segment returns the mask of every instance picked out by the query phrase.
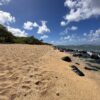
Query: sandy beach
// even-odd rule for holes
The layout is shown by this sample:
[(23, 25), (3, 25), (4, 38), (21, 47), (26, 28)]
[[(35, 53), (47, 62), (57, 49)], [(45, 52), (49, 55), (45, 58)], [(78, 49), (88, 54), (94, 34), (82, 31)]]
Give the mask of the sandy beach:
[[(70, 54), (61, 52), (57, 51), (59, 50), (54, 50), (53, 47), (44, 45), (29, 45), (13, 44), (6, 45), (0, 44), (0, 100), (100, 100), (100, 73), (88, 71), (84, 69), (85, 63), (83, 62), (78, 58), (73, 58)], [(77, 65), (80, 70), (81, 69), (85, 74), (84, 78), (79, 76), (75, 73), (74, 73), (70, 67), (72, 65), (76, 65), (75, 63), (80, 63), (80, 65)], [(69, 56), (72, 60), (72, 62), (66, 62), (62, 60), (62, 56), (63, 58), (65, 56)]]

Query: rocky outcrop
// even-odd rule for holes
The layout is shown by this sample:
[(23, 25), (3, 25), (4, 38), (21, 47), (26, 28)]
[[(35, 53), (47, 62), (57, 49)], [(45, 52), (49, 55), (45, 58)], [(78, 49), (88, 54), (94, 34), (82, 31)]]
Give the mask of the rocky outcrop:
[(61, 59), (67, 62), (72, 62), (71, 58), (67, 56), (65, 57), (64, 57)]

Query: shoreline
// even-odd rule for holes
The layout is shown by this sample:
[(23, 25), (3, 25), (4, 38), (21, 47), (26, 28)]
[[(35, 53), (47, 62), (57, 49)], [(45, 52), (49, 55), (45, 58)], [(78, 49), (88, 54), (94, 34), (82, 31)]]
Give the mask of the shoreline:
[[(100, 76), (99, 72), (95, 72), (86, 70), (84, 69), (85, 65), (85, 62), (79, 58), (74, 57), (69, 53), (59, 52), (59, 50), (54, 50), (54, 48), (50, 46), (42, 45), (22, 45), (24, 44), (2, 45), (0, 44), (0, 93), (0, 100), (33, 100), (34, 97), (34, 100), (99, 100), (100, 98), (100, 94), (99, 96), (100, 90), (100, 85), (99, 87), (100, 81)], [(78, 76), (77, 74), (73, 72), (70, 66), (72, 65), (76, 66), (82, 71), (85, 73), (85, 76), (83, 77)], [(72, 61), (73, 62), (66, 62), (61, 59), (66, 56), (70, 57)], [(77, 63), (81, 64), (79, 65), (75, 64)]]

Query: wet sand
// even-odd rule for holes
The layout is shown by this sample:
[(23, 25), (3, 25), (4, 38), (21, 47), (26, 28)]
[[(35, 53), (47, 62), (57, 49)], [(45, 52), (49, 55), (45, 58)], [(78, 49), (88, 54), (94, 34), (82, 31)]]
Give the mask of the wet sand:
[[(6, 45), (0, 44), (0, 100), (100, 100), (100, 73), (96, 72), (88, 71), (84, 69), (85, 64), (79, 58), (75, 58), (70, 55), (71, 54), (59, 52), (58, 50), (54, 50), (53, 47), (49, 46), (37, 45), (20, 45), (16, 44), (12, 45)], [(75, 65), (86, 74), (84, 75), (86, 76), (82, 77), (78, 76), (77, 74), (73, 72), (70, 66)], [(71, 57), (72, 61), (73, 62), (66, 62), (61, 59), (61, 58), (65, 56), (67, 56)], [(75, 63), (79, 63), (80, 65), (75, 64)]]

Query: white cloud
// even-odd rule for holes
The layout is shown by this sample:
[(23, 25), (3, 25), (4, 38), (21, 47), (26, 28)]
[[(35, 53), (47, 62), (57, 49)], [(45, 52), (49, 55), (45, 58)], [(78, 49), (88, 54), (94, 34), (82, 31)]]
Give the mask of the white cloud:
[(61, 36), (60, 40), (65, 41), (71, 41), (75, 39), (76, 35), (64, 35), (66, 36)]
[(48, 37), (48, 35), (44, 35), (39, 38), (43, 39), (47, 39)]
[(38, 26), (38, 32), (36, 33), (41, 34), (43, 34), (49, 32), (50, 32), (50, 30), (47, 26), (46, 23), (48, 22), (44, 21), (41, 21), (42, 25), (40, 26)]
[(95, 31), (91, 30), (90, 31), (85, 37), (87, 38), (87, 40), (91, 42), (100, 40), (100, 28)]
[(64, 4), (64, 6), (68, 6), (70, 8), (74, 7), (74, 6), (76, 3), (76, 1), (72, 0), (66, 0)]
[(34, 22), (34, 23), (30, 21), (28, 21), (24, 23), (23, 28), (27, 30), (32, 30), (33, 28), (37, 28), (38, 29), (37, 32), (39, 34), (43, 34), (51, 31), (50, 30), (49, 28), (48, 28), (46, 24), (48, 23), (45, 21), (41, 21), (41, 23), (42, 25), (37, 24), (37, 22)]
[(30, 21), (28, 21), (24, 23), (23, 28), (27, 30), (32, 30), (34, 28), (38, 28), (40, 26), (36, 23), (38, 22), (34, 22), (34, 23)]
[(100, 44), (100, 28), (94, 31), (92, 30), (91, 29), (89, 33), (84, 33), (80, 36), (77, 34), (70, 34), (62, 35), (60, 39), (62, 43), (63, 43), (67, 44), (65, 43), (72, 44), (84, 44), (82, 43), (87, 44)]
[(27, 34), (24, 30), (20, 30), (19, 28), (13, 28), (9, 26), (7, 27), (8, 31), (10, 31), (14, 36), (23, 37), (27, 37), (28, 36), (28, 32)]
[(23, 28), (27, 30), (32, 30), (33, 28), (33, 24), (34, 26), (33, 22), (27, 21), (26, 23), (25, 21)]
[(67, 27), (64, 31), (59, 34), (61, 35), (65, 35), (69, 33), (70, 32), (78, 30), (78, 27), (77, 26), (73, 26), (71, 27)]
[(33, 28), (33, 23), (29, 21), (27, 21), (26, 23), (25, 21), (23, 28), (27, 30), (32, 30)]
[(33, 27), (35, 27), (35, 28), (40, 26), (35, 22), (33, 23)]
[(0, 11), (0, 24), (7, 25), (11, 24), (9, 23), (14, 23), (15, 21), (15, 17), (14, 17), (8, 12)]
[(67, 36), (63, 38), (66, 40), (70, 39), (70, 36)]
[(69, 35), (64, 37), (60, 38), (63, 40), (70, 40), (71, 38), (71, 36)]
[(78, 27), (74, 26), (73, 26), (69, 29), (73, 31), (74, 31), (78, 29)]
[(87, 33), (83, 33), (83, 36), (87, 36)]
[(56, 41), (51, 41), (52, 44), (56, 43), (54, 42)]
[(67, 6), (70, 10), (69, 15), (68, 12), (64, 18), (67, 22), (67, 23), (72, 22), (77, 22), (81, 20), (89, 19), (91, 17), (95, 17), (100, 16), (100, 0), (66, 0), (64, 4), (66, 8)]
[(0, 0), (0, 5), (4, 5), (10, 2), (12, 0)]
[(66, 26), (66, 22), (65, 21), (61, 21), (60, 25), (62, 26)]

